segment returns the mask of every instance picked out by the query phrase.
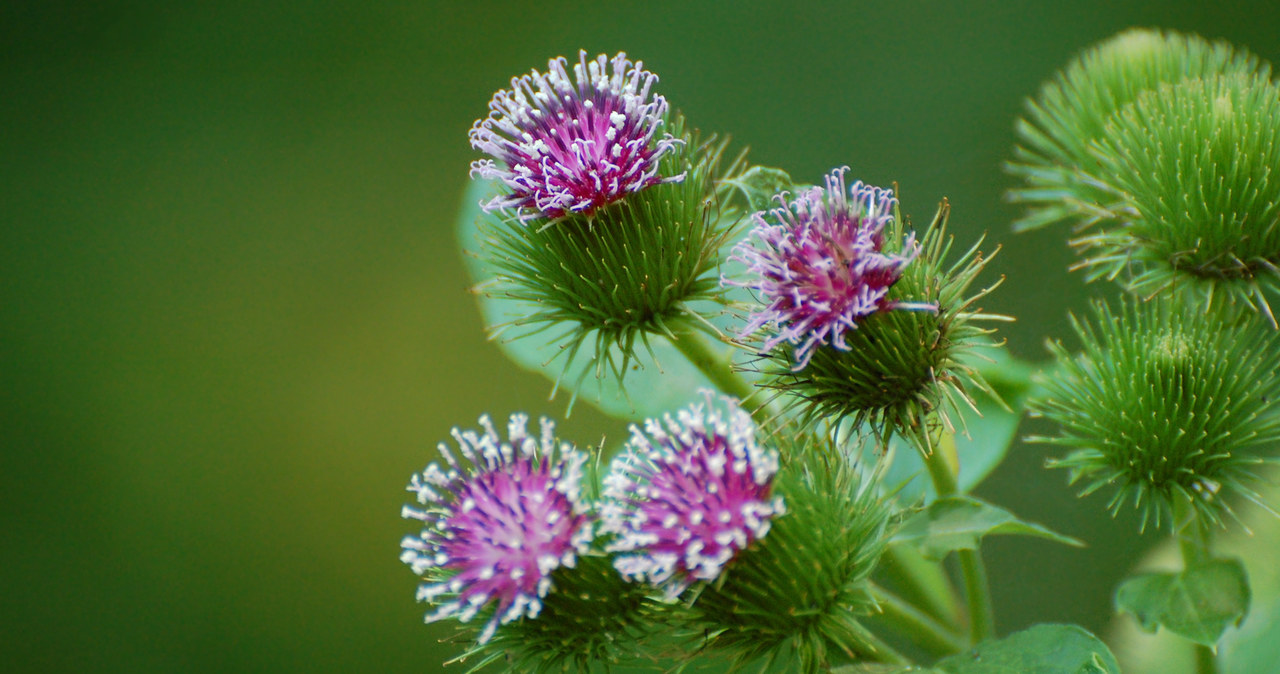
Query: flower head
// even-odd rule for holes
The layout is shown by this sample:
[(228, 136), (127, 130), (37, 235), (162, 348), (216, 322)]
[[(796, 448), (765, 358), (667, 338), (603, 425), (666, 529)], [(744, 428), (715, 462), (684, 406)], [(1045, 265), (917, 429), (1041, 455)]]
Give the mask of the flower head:
[(734, 399), (724, 398), (725, 412), (714, 407), (710, 392), (704, 392), (708, 400), (677, 412), (677, 416), (646, 420), (643, 430), (635, 426), (626, 452), (615, 459), (605, 483), (605, 504), (601, 507), (602, 532), (617, 535), (607, 550), (626, 553), (615, 560), (615, 567), (625, 576), (665, 586), (669, 595), (676, 596), (696, 580), (714, 580), (730, 560), (769, 531), (771, 518), (785, 511), (781, 497), (771, 497), (772, 480), (779, 467), (777, 452), (757, 446), (753, 421)]
[(1095, 304), (1095, 321), (1071, 320), (1083, 347), (1079, 354), (1069, 354), (1060, 344), (1050, 343), (1059, 365), (1031, 401), (1032, 412), (1057, 423), (1057, 434), (1029, 439), (1066, 447), (1070, 453), (1048, 465), (1069, 469), (1072, 483), (1082, 482), (1085, 495), (1109, 486), (1116, 490), (1108, 506), (1114, 514), (1129, 499), (1141, 511), (1141, 525), (1171, 523), (1175, 507), (1188, 506), (1207, 522), (1222, 522), (1222, 515), (1233, 515), (1229, 500), (1240, 497), (1262, 502), (1252, 486), (1260, 481), (1259, 464), (1272, 456), (1280, 434), (1280, 420), (1273, 403), (1280, 394), (1280, 369), (1274, 335), (1253, 323), (1241, 323), (1197, 310), (1171, 298), (1144, 303), (1122, 302), (1119, 310)]
[(893, 220), (897, 202), (891, 191), (856, 182), (846, 193), (845, 168), (833, 170), (826, 178), (826, 188), (814, 187), (799, 193), (791, 202), (785, 193), (776, 196), (781, 207), (755, 214), (752, 237), (737, 245), (735, 258), (748, 266), (753, 279), (744, 283), (725, 279), (727, 283), (756, 289), (767, 306), (751, 316), (743, 334), (751, 334), (772, 323), (778, 332), (763, 343), (766, 352), (784, 341), (796, 345), (794, 370), (804, 369), (816, 348), (826, 344), (848, 351), (845, 333), (858, 328), (858, 322), (877, 312), (897, 308), (937, 308), (891, 300), (887, 292), (900, 278), (903, 268), (920, 253), (913, 234), (907, 235), (899, 253), (885, 252), (884, 227)]
[(590, 63), (582, 50), (570, 80), (563, 56), (549, 60), (546, 74), (537, 71), (511, 80), (511, 90), (499, 90), (490, 101), (490, 115), (476, 122), (469, 134), (472, 147), (493, 157), (474, 161), (470, 170), (474, 177), (499, 179), (511, 191), (485, 203), (485, 210), (518, 209), (521, 220), (562, 217), (571, 214), (589, 215), (598, 208), (657, 183), (683, 180), (683, 175), (668, 177), (659, 176), (659, 159), (681, 141), (668, 134), (657, 134), (669, 108), (664, 97), (650, 92), (657, 77), (620, 52), (609, 62), (603, 53)]
[(541, 608), (541, 600), (551, 588), (551, 573), (561, 566), (572, 567), (592, 539), (592, 527), (579, 494), (586, 455), (563, 443), (557, 448), (552, 421), (542, 419), (540, 438), (526, 433), (528, 417), (513, 413), (508, 424), (508, 440), (503, 443), (487, 415), (479, 420), (484, 432), (452, 430), (463, 458), (456, 457), (443, 442), (438, 450), (447, 463), (447, 469), (434, 462), (413, 477), (406, 490), (416, 493), (422, 508), (406, 506), (402, 516), (422, 521), (425, 525), (420, 534), (403, 539), (401, 559), (427, 581), (419, 587), (418, 600), (437, 603), (437, 608), (426, 616), (427, 623), (453, 616), (464, 622), (491, 606), (494, 612), (478, 638), (483, 643), (491, 637), (498, 626), (524, 616), (535, 618)]

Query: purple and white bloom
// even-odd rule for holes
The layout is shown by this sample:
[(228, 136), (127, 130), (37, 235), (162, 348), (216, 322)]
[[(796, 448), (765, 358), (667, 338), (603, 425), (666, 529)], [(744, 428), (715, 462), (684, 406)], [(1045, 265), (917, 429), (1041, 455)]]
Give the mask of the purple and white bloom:
[(601, 533), (616, 535), (606, 550), (625, 553), (615, 558), (615, 568), (626, 577), (664, 587), (669, 597), (677, 596), (695, 581), (715, 579), (734, 556), (768, 533), (772, 517), (786, 512), (781, 498), (769, 495), (779, 464), (777, 451), (761, 448), (756, 441), (756, 427), (749, 414), (741, 409), (734, 398), (723, 398), (725, 410), (715, 406), (711, 391), (702, 391), (707, 400), (679, 411), (675, 418), (647, 419), (642, 430), (633, 424), (627, 449), (614, 460), (604, 486), (604, 501), (600, 507)]
[(543, 217), (555, 219), (570, 214), (589, 215), (598, 208), (658, 183), (682, 181), (685, 174), (667, 177), (659, 175), (659, 160), (682, 141), (659, 131), (669, 107), (664, 97), (650, 92), (658, 77), (620, 52), (609, 62), (603, 53), (588, 63), (585, 50), (579, 52), (579, 62), (573, 66), (573, 81), (568, 77), (565, 57), (550, 59), (546, 74), (537, 71), (511, 80), (511, 90), (499, 90), (490, 101), (488, 118), (477, 120), (469, 134), (472, 147), (493, 157), (472, 162), (471, 177), (500, 180), (511, 191), (482, 205), (486, 211), (516, 208), (522, 221)]
[(418, 587), (417, 599), (438, 604), (426, 617), (426, 623), (453, 616), (464, 623), (492, 604), (495, 612), (477, 639), (486, 643), (498, 626), (522, 617), (536, 617), (551, 586), (550, 574), (560, 566), (572, 567), (594, 537), (580, 490), (586, 456), (567, 444), (556, 444), (553, 422), (544, 418), (537, 439), (526, 432), (528, 416), (513, 413), (507, 426), (507, 442), (501, 439), (488, 416), (480, 417), (483, 432), (451, 430), (462, 454), (459, 459), (444, 442), (437, 447), (447, 466), (434, 462), (412, 478), (406, 490), (414, 492), (421, 507), (404, 506), (402, 516), (423, 521), (424, 527), (420, 534), (403, 538), (401, 559), (426, 581)]
[(737, 245), (732, 258), (747, 265), (751, 280), (742, 282), (726, 278), (723, 283), (754, 289), (767, 306), (751, 315), (741, 337), (749, 335), (770, 324), (777, 333), (763, 342), (765, 352), (785, 341), (796, 346), (794, 371), (804, 369), (818, 346), (829, 344), (840, 350), (850, 349), (844, 338), (860, 321), (881, 310), (900, 309), (937, 311), (934, 304), (898, 302), (888, 299), (887, 292), (900, 279), (903, 269), (921, 253), (912, 233), (907, 235), (899, 254), (884, 253), (884, 227), (893, 220), (897, 201), (891, 190), (855, 183), (846, 190), (845, 167), (833, 170), (825, 179), (825, 188), (816, 186), (798, 193), (792, 201), (785, 192), (775, 196), (781, 207), (753, 214), (754, 226), (748, 238)]

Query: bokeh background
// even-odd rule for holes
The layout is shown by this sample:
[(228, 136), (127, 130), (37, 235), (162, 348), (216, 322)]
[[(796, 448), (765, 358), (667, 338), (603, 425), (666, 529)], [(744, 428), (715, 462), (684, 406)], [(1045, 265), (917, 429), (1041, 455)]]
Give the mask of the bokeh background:
[[(399, 539), (414, 528), (398, 518), (404, 484), (453, 425), (516, 410), (561, 415), (565, 400), (547, 401), (548, 382), (513, 368), (484, 336), (452, 232), (472, 153), (465, 135), (495, 89), (554, 55), (625, 50), (661, 76), (660, 90), (702, 130), (727, 132), (759, 162), (810, 181), (842, 163), (869, 183), (899, 182), (905, 212), (927, 219), (943, 195), (954, 204), (953, 227), (962, 241), (984, 234), (1004, 248), (991, 268), (1008, 279), (985, 308), (1019, 318), (1003, 331), (1015, 355), (1041, 360), (1045, 337), (1067, 335), (1066, 311), (1082, 309), (1091, 290), (1065, 270), (1072, 260), (1060, 230), (1013, 236), (1008, 225), (1018, 211), (1001, 200), (1011, 181), (1002, 171), (1023, 100), (1077, 51), (1128, 26), (1163, 26), (1229, 40), (1280, 63), (1280, 6), (1275, 3), (1135, 2), (685, 2), (638, 3), (131, 3), (17, 2), (0, 9), (0, 583), (0, 669), (17, 672), (436, 672), (450, 651), (413, 601), (415, 579), (397, 560)], [(1043, 472), (1044, 448), (1020, 444), (980, 492), (1028, 517), (1091, 542), (1081, 551), (1030, 540), (996, 540), (986, 549), (1002, 633), (1039, 621), (1067, 621), (1106, 631), (1112, 586), (1153, 539), (1138, 539), (1133, 519), (1104, 517), (1101, 498), (1078, 501), (1058, 473)], [(623, 436), (623, 425), (580, 405), (560, 430), (585, 444)]]

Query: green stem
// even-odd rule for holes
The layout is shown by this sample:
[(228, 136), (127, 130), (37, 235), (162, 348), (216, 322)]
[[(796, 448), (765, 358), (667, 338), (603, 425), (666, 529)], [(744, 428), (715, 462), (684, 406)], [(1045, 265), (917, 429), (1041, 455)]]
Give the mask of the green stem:
[(738, 398), (755, 416), (761, 412), (765, 406), (759, 404), (752, 406), (746, 402), (758, 391), (754, 386), (733, 369), (729, 349), (716, 349), (712, 342), (702, 333), (695, 330), (687, 329), (675, 334), (676, 338), (668, 340), (683, 355), (723, 393)]
[[(1180, 548), (1185, 570), (1212, 560), (1212, 531), (1196, 514), (1190, 504), (1175, 499), (1173, 504), (1174, 534)], [(1219, 671), (1214, 650), (1208, 646), (1197, 643), (1194, 647), (1196, 671), (1199, 674), (1215, 674)]]
[(965, 649), (968, 644), (964, 636), (958, 634), (932, 617), (891, 592), (872, 583), (869, 587), (872, 595), (881, 608), (881, 612), (877, 617), (888, 627), (908, 637), (919, 646), (935, 656), (942, 656), (957, 653)]
[(957, 592), (950, 579), (939, 564), (926, 559), (913, 548), (905, 545), (888, 545), (879, 567), (886, 578), (891, 579), (901, 597), (930, 614), (933, 618), (946, 624), (958, 624), (962, 617)]
[[(994, 635), (994, 615), (986, 572), (979, 550), (958, 550), (957, 554), (962, 576), (970, 618), (970, 636), (972, 643), (976, 644)], [(959, 495), (957, 468), (948, 460), (948, 456), (954, 454), (954, 438), (949, 434), (943, 433), (937, 446), (925, 456), (927, 447), (919, 447), (939, 498)]]

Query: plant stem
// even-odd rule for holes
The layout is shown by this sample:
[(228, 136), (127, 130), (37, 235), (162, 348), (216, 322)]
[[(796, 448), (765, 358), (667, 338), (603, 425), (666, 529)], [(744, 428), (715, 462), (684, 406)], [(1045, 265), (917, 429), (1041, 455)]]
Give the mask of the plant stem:
[[(970, 621), (970, 640), (975, 644), (994, 635), (994, 617), (988, 582), (980, 550), (958, 550), (957, 555), (960, 564)], [(919, 447), (939, 498), (958, 495), (957, 467), (947, 460), (949, 455), (954, 454), (954, 439), (949, 433), (942, 433), (938, 444), (948, 443), (926, 453), (927, 448)]]
[(910, 638), (919, 646), (935, 656), (950, 655), (964, 650), (968, 644), (964, 636), (956, 633), (927, 614), (891, 592), (871, 582), (869, 586), (872, 595), (882, 610), (878, 617), (890, 628)]
[(669, 339), (672, 345), (683, 355), (723, 393), (738, 398), (755, 416), (764, 409), (764, 405), (749, 406), (746, 401), (758, 391), (755, 387), (732, 368), (730, 353), (727, 349), (716, 349), (714, 344), (701, 332), (691, 329), (687, 329), (675, 334), (676, 339)]
[(962, 616), (957, 592), (950, 579), (938, 563), (927, 560), (911, 547), (903, 545), (888, 545), (881, 560), (880, 567), (887, 578), (892, 579), (901, 597), (928, 613), (935, 619), (945, 624), (959, 624)]
[[(1174, 536), (1178, 543), (1184, 563), (1184, 570), (1211, 560), (1212, 532), (1208, 526), (1196, 516), (1194, 509), (1188, 504), (1175, 499), (1173, 506), (1173, 522)], [(1199, 674), (1215, 674), (1219, 671), (1214, 651), (1208, 646), (1197, 643), (1194, 647), (1196, 671)]]

